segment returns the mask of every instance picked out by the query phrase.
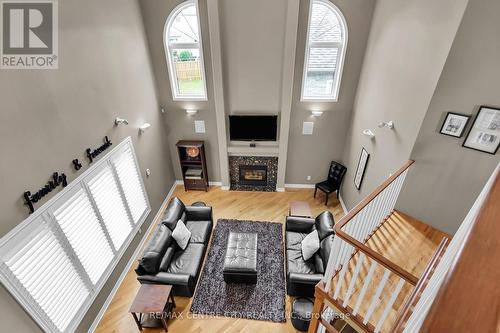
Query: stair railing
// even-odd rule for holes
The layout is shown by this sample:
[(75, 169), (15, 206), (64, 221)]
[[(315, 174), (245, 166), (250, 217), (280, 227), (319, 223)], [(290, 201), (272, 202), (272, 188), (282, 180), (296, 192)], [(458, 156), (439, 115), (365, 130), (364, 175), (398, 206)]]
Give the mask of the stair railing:
[[(368, 247), (366, 243), (369, 239), (394, 211), (395, 205), (409, 169), (414, 162), (409, 160), (400, 168), (340, 220), (335, 227), (336, 233), (324, 278), (316, 287), (315, 313), (310, 325), (309, 332), (316, 333), (320, 322), (330, 333), (331, 326), (326, 318), (334, 311), (343, 313), (349, 316), (349, 321), (358, 331), (373, 332), (380, 332), (395, 302), (404, 286), (414, 288), (419, 279), (395, 263)], [(367, 294), (369, 285), (374, 282), (375, 272), (381, 271), (382, 276), (371, 298)], [(356, 264), (352, 274), (347, 274), (349, 262), (356, 255)], [(362, 286), (355, 303), (349, 304), (356, 287)], [(375, 325), (370, 320), (381, 304), (385, 308), (374, 321)], [(363, 267), (369, 267), (367, 274), (363, 277), (360, 273)], [(387, 281), (397, 279), (394, 287)], [(360, 309), (368, 303), (368, 308)]]

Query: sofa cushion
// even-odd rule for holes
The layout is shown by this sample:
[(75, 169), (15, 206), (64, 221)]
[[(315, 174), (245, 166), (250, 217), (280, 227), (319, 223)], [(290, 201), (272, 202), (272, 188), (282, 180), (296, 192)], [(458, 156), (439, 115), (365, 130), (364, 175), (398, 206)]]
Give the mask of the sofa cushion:
[(205, 247), (205, 245), (196, 243), (190, 243), (184, 251), (180, 250), (175, 253), (167, 272), (175, 274), (187, 274), (194, 278), (198, 274), (203, 258)]
[(141, 259), (139, 265), (138, 271), (147, 273), (151, 274), (155, 274), (159, 271), (159, 267), (166, 250), (172, 242), (172, 233), (169, 228), (162, 224), (160, 224), (157, 229), (144, 251)]
[(174, 197), (169, 203), (162, 219), (162, 224), (165, 224), (170, 230), (174, 230), (176, 226), (179, 219), (182, 219), (183, 214), (185, 210), (185, 206), (182, 202), (181, 200), (176, 197)]
[(320, 243), (317, 230), (313, 231), (307, 235), (301, 243), (301, 248), (303, 257), (306, 261), (313, 257), (315, 253), (319, 250), (320, 246)]
[(187, 221), (186, 224), (187, 229), (191, 232), (191, 236), (190, 243), (198, 243), (207, 244), (210, 237), (211, 232), (213, 223), (211, 221)]
[(323, 266), (326, 268), (328, 262), (332, 247), (333, 247), (334, 235), (330, 235), (321, 241), (319, 253), (321, 257), (323, 262)]
[(175, 228), (172, 233), (173, 238), (182, 250), (185, 250), (188, 244), (191, 237), (191, 233), (186, 227), (182, 220), (179, 220)]
[(315, 221), (315, 225), (318, 232), (318, 234), (320, 241), (324, 239), (328, 236), (334, 234), (334, 218), (331, 212), (327, 211), (324, 211), (316, 217)]
[(312, 274), (316, 273), (314, 261), (312, 260), (305, 261), (302, 256), (302, 252), (299, 248), (298, 250), (287, 250), (287, 267), (288, 273), (297, 273)]
[(166, 251), (161, 261), (159, 269), (159, 272), (165, 272), (167, 271), (172, 259), (175, 252), (175, 247), (171, 246), (169, 246)]
[(302, 240), (306, 237), (308, 233), (302, 233), (290, 231), (286, 231), (286, 249), (295, 250), (301, 250), (301, 244)]

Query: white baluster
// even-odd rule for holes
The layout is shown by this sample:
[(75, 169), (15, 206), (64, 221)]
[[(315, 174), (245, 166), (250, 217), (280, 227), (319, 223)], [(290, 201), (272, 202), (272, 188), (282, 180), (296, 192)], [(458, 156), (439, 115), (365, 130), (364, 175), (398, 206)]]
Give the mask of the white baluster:
[(372, 263), (369, 269), (369, 271), (365, 280), (360, 294), (358, 297), (357, 301), (353, 310), (353, 315), (356, 315), (358, 312), (361, 304), (363, 300), (369, 285), (372, 279), (375, 270), (378, 264), (375, 260), (372, 260)]
[(400, 278), (398, 283), (389, 300), (375, 328), (375, 333), (378, 333), (386, 319), (386, 318), (390, 311), (405, 282), (404, 279)]
[(350, 281), (347, 292), (346, 293), (344, 299), (343, 305), (345, 308), (349, 301), (357, 281), (358, 275), (363, 263), (365, 258), (365, 254), (361, 253), (359, 257), (353, 274)]
[(384, 288), (390, 273), (389, 269), (385, 269), (385, 271), (381, 281), (380, 282), (377, 287), (376, 292), (373, 296), (369, 307), (363, 321), (363, 324), (367, 324), (369, 320), (380, 300), (380, 296)]
[(336, 300), (338, 297), (338, 295), (342, 286), (344, 282), (344, 278), (349, 265), (349, 262), (345, 262), (340, 272), (339, 277), (333, 297)]

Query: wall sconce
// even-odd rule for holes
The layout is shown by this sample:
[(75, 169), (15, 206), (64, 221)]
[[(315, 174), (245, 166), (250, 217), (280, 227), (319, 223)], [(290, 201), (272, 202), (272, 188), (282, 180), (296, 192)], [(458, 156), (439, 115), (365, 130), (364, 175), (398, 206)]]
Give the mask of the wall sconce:
[(388, 121), (390, 122), (383, 122), (379, 123), (378, 127), (380, 128), (384, 128), (385, 127), (389, 129), (394, 129), (394, 122), (392, 121)]
[(366, 136), (367, 136), (371, 139), (372, 139), (376, 136), (375, 135), (372, 130), (368, 129), (364, 129), (362, 133)]
[(141, 134), (142, 134), (148, 129), (152, 126), (151, 125), (150, 123), (144, 123), (141, 127), (140, 125), (139, 132)]
[(116, 126), (120, 125), (121, 124), (128, 125), (129, 123), (127, 119), (117, 117), (114, 122)]
[(312, 116), (318, 117), (322, 115), (323, 113), (323, 111), (311, 111)]
[(198, 110), (192, 109), (187, 109), (185, 110), (187, 114), (187, 115), (192, 116), (197, 114)]

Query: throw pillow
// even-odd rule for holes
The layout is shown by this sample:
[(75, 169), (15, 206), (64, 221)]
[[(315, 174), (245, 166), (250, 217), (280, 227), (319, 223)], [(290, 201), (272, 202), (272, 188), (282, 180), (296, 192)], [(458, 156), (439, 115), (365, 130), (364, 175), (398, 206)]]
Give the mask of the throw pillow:
[(191, 233), (186, 227), (182, 220), (179, 220), (173, 232), (172, 231), (172, 236), (182, 250), (185, 250), (189, 242), (190, 236), (191, 238)]
[(310, 233), (303, 239), (301, 243), (302, 251), (302, 255), (304, 259), (306, 261), (313, 257), (314, 254), (318, 251), (320, 247), (320, 243), (318, 234), (317, 230), (315, 230)]

